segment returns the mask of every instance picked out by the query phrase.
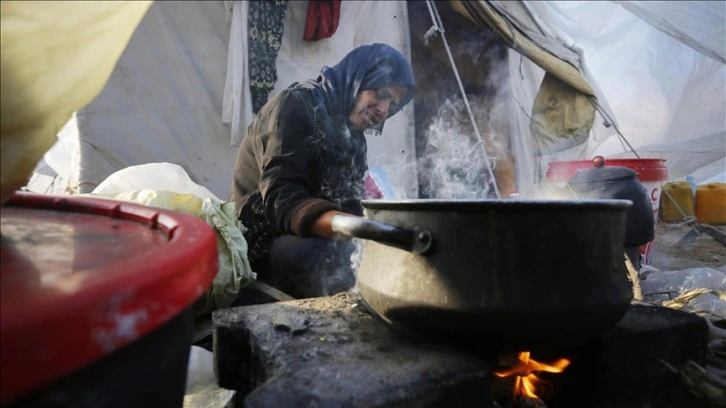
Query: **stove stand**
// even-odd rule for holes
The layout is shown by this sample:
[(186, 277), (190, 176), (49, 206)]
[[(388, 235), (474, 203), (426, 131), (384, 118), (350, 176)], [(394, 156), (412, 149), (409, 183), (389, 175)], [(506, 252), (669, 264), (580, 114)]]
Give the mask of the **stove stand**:
[(307, 406), (426, 407), (461, 406), (492, 407), (491, 384), (492, 372), (489, 365), (465, 350), (450, 346), (425, 342), (403, 336), (372, 316), (363, 309), (360, 296), (348, 293), (328, 297), (226, 309), (213, 312), (213, 346), (216, 376), (221, 387), (237, 390), (236, 406), (277, 408)]
[[(346, 293), (328, 297), (226, 309), (213, 312), (213, 347), (217, 379), (221, 387), (237, 390), (237, 406), (282, 408), (301, 406), (432, 407), (453, 406), (486, 408), (511, 398), (511, 379), (502, 379), (492, 375), (498, 364), (489, 351), (434, 343), (401, 334), (367, 312), (358, 294)], [(587, 407), (591, 408), (698, 407), (700, 402), (680, 384), (678, 378), (661, 360), (678, 367), (689, 359), (703, 366), (706, 357), (708, 324), (696, 315), (657, 306), (633, 304), (620, 322), (593, 341), (579, 347), (558, 352), (547, 351), (539, 354), (534, 349), (531, 356), (540, 362), (553, 361), (565, 356), (572, 361), (562, 374), (543, 373), (549, 385), (542, 389), (542, 399), (548, 408)]]

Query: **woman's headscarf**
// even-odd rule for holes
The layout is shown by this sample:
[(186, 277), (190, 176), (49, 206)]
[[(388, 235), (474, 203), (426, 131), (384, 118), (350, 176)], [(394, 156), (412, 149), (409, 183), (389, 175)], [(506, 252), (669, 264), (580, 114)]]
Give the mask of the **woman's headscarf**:
[[(326, 105), (331, 113), (347, 116), (353, 107), (357, 94), (361, 90), (372, 90), (394, 85), (404, 85), (407, 89), (407, 93), (401, 102), (399, 110), (409, 102), (414, 97), (415, 83), (412, 67), (406, 58), (398, 51), (389, 45), (377, 43), (358, 47), (349, 53), (334, 67), (323, 67), (318, 82), (322, 87)], [(393, 115), (399, 111), (389, 111), (389, 117)], [(383, 122), (376, 128), (379, 132), (382, 128)], [(345, 107), (345, 111), (340, 110)]]

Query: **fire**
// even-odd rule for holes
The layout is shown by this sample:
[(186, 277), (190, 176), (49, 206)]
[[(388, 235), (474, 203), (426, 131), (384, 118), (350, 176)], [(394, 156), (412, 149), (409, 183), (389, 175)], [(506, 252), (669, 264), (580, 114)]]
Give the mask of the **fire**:
[(542, 363), (530, 358), (530, 352), (526, 351), (518, 353), (518, 361), (510, 369), (494, 372), (499, 377), (503, 377), (516, 376), (514, 388), (514, 394), (515, 398), (522, 395), (531, 398), (539, 398), (535, 392), (539, 384), (543, 381), (534, 374), (537, 372), (561, 373), (570, 363), (568, 359), (562, 358), (552, 363)]

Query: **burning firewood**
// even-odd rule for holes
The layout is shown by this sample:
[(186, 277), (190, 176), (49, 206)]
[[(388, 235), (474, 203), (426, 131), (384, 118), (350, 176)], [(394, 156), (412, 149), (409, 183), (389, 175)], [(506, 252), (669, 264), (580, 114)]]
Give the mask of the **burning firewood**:
[(548, 363), (540, 362), (531, 358), (531, 353), (527, 351), (516, 353), (510, 353), (500, 356), (499, 363), (508, 368), (500, 370), (494, 372), (496, 377), (506, 379), (513, 379), (512, 398), (507, 403), (505, 408), (546, 408), (546, 404), (540, 397), (540, 388), (545, 385), (546, 381), (536, 375), (544, 372), (553, 373), (562, 373), (570, 363), (569, 359), (561, 358), (554, 362)]
[(523, 397), (517, 399), (514, 404), (512, 408), (547, 408), (547, 406), (542, 399), (536, 398)]
[(502, 405), (497, 402), (498, 401), (493, 401), (492, 407), (495, 408), (547, 408), (546, 403), (542, 399), (538, 398), (520, 397), (513, 401), (513, 402)]
[(538, 398), (534, 398), (522, 397), (517, 400), (514, 405), (514, 408), (545, 408), (547, 407), (543, 400)]

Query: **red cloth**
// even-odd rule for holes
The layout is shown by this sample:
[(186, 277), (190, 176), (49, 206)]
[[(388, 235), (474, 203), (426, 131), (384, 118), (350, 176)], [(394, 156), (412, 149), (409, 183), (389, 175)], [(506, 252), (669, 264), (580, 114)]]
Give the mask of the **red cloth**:
[(316, 41), (322, 39), (331, 37), (337, 30), (340, 14), (340, 0), (309, 0), (308, 9), (305, 26), (304, 35), (304, 40), (309, 41)]

